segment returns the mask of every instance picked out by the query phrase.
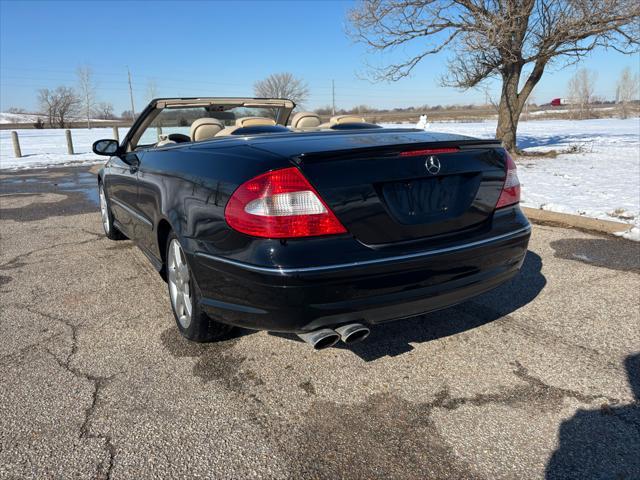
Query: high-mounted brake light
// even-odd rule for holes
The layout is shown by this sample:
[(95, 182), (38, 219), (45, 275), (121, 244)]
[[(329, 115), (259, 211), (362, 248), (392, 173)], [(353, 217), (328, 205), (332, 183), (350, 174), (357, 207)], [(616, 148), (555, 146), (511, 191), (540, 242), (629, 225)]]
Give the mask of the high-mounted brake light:
[(225, 209), (225, 219), (231, 228), (248, 235), (267, 238), (292, 238), (338, 234), (347, 232), (344, 227), (325, 203), (317, 192), (297, 168), (289, 167), (260, 175), (240, 185), (232, 195)]
[(425, 149), (409, 151), (400, 152), (399, 156), (404, 157), (418, 156), (425, 155), (433, 155), (449, 153), (455, 153), (459, 151), (459, 148), (455, 147), (448, 148), (441, 148)]
[(496, 209), (518, 203), (520, 201), (521, 191), (520, 183), (518, 178), (516, 165), (509, 153), (505, 151), (506, 159), (506, 178), (500, 196), (496, 205)]

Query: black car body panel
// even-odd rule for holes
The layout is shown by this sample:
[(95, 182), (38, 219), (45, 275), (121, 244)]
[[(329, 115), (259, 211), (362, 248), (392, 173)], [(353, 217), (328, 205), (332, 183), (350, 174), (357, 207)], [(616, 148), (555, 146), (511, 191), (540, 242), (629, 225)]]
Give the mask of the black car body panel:
[[(518, 272), (527, 249), (531, 227), (517, 204), (494, 211), (505, 177), (504, 153), (496, 142), (408, 129), (364, 129), (335, 131), (260, 133), (164, 147), (130, 151), (111, 158), (99, 173), (119, 228), (139, 245), (160, 271), (164, 263), (163, 235), (171, 228), (178, 236), (202, 295), (201, 306), (217, 321), (254, 329), (299, 332), (356, 321), (374, 324), (388, 320), (412, 316), (458, 303), (503, 283)], [(232, 229), (225, 220), (225, 206), (240, 184), (264, 172), (293, 166), (300, 169), (348, 231), (344, 234), (300, 239), (273, 239), (252, 237)], [(404, 151), (455, 146), (459, 151), (438, 156), (442, 168), (436, 177), (425, 171), (425, 156), (400, 156)]]
[[(197, 271), (207, 308), (216, 317), (239, 326), (277, 331), (302, 332), (346, 322), (376, 323), (413, 316), (454, 305), (493, 288), (517, 273), (525, 256), (531, 228), (518, 207), (506, 209), (496, 216), (498, 227), (472, 242), (463, 241), (429, 249), (424, 247), (403, 253), (374, 251), (351, 238), (334, 239), (330, 244), (320, 245), (321, 239), (304, 246), (297, 241), (287, 242), (286, 248), (279, 248), (275, 242), (263, 245), (263, 251), (253, 258), (263, 260), (258, 263), (247, 263), (198, 250), (190, 261)], [(277, 249), (279, 254), (276, 261), (272, 258), (265, 261), (271, 251)], [(309, 251), (323, 253), (310, 257)]]

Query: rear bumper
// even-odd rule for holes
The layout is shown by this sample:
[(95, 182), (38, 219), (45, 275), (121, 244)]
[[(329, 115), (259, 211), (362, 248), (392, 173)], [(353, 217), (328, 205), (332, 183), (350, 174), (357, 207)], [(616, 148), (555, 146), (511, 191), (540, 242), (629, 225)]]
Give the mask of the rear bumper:
[(214, 318), (222, 322), (252, 329), (299, 333), (327, 326), (332, 327), (352, 321), (373, 324), (417, 315), (451, 306), (492, 289), (517, 274), (526, 253), (531, 228), (518, 208), (516, 213), (509, 214), (511, 225), (510, 231), (504, 224), (481, 238), (418, 252), (380, 256), (371, 259), (311, 266), (274, 266), (249, 264), (199, 251), (188, 255), (190, 263), (203, 296), (202, 307)]

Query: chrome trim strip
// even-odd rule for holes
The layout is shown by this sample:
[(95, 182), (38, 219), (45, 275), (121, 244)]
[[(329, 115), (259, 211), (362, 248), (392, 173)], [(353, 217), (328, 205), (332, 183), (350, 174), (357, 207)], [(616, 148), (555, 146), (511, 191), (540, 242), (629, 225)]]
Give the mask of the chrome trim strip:
[(339, 270), (376, 264), (381, 264), (413, 259), (430, 257), (430, 256), (462, 250), (505, 239), (518, 236), (522, 234), (531, 232), (531, 225), (518, 230), (486, 239), (476, 241), (454, 246), (423, 252), (363, 261), (312, 267), (287, 268), (267, 267), (263, 267), (233, 260), (201, 252), (195, 252), (196, 256), (239, 267), (247, 270), (264, 273), (283, 275), (300, 273), (317, 272), (332, 270)]
[(110, 201), (112, 201), (125, 210), (131, 214), (150, 227), (154, 226), (153, 225), (152, 222), (122, 202), (114, 198), (109, 198)]

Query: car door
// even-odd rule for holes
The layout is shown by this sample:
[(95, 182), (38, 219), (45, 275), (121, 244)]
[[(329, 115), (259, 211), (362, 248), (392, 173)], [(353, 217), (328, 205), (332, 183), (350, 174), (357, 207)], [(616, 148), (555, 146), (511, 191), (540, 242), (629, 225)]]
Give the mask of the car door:
[(143, 152), (129, 152), (120, 157), (111, 157), (109, 168), (109, 173), (105, 183), (113, 214), (127, 236), (134, 241), (138, 241), (142, 227), (150, 222), (139, 212), (138, 201), (138, 167), (143, 156)]
[(140, 215), (145, 219), (138, 227), (137, 236), (140, 246), (147, 250), (155, 256), (160, 258), (160, 254), (157, 250), (156, 237), (156, 233), (154, 229), (161, 207), (163, 178), (157, 174), (152, 166), (153, 160), (160, 152), (152, 150), (148, 150), (145, 155), (139, 166), (138, 173), (138, 193), (137, 202)]

